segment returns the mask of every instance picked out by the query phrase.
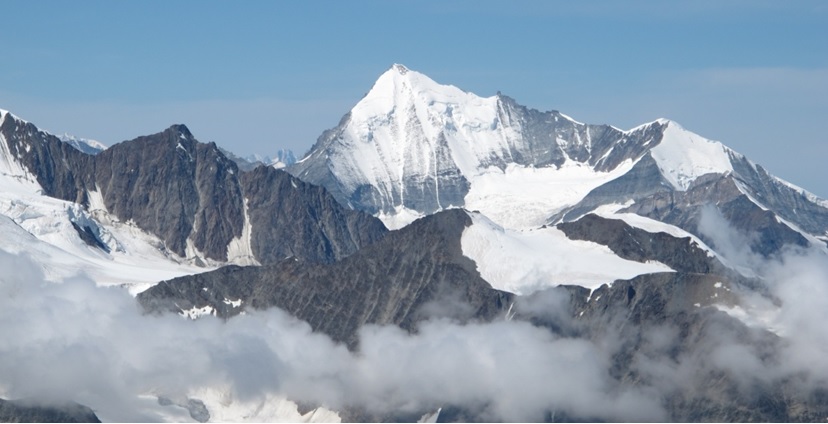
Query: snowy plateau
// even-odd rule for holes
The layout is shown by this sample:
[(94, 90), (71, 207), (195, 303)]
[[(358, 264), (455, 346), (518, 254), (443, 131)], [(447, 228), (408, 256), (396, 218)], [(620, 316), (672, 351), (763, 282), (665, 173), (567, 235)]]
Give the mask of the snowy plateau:
[[(336, 126), (322, 134), (302, 160), (281, 149), (274, 158), (242, 157), (196, 141), (182, 125), (152, 136), (151, 142), (171, 144), (169, 161), (194, 176), (194, 189), (151, 180), (159, 190), (134, 194), (170, 207), (147, 212), (117, 197), (104, 198), (105, 190), (135, 190), (133, 174), (151, 168), (158, 159), (140, 149), (151, 137), (132, 139), (121, 164), (125, 182), (98, 187), (94, 158), (116, 147), (64, 134), (58, 138), (0, 109), (0, 253), (33, 265), (46, 284), (64, 287), (79, 279), (109, 291), (100, 307), (92, 297), (79, 314), (93, 314), (89, 323), (127, 321), (147, 341), (153, 322), (192, 330), (186, 337), (159, 327), (159, 344), (116, 351), (133, 367), (152, 375), (147, 384), (127, 372), (118, 404), (94, 404), (107, 396), (78, 394), (104, 421), (140, 418), (178, 422), (338, 422), (342, 420), (550, 420), (561, 412), (565, 420), (815, 420), (828, 410), (799, 388), (825, 385), (797, 365), (828, 356), (821, 344), (828, 334), (811, 324), (823, 319), (822, 286), (806, 284), (824, 277), (828, 252), (828, 202), (773, 175), (725, 145), (690, 132), (671, 120), (659, 119), (628, 130), (583, 123), (557, 111), (539, 112), (503, 95), (480, 97), (395, 63)], [(358, 347), (335, 342), (354, 335), (330, 334), (269, 305), (277, 288), (291, 291), (282, 300), (296, 309), (318, 307), (342, 328), (358, 320)], [(360, 281), (400, 278), (366, 295), (369, 311), (357, 317), (345, 301), (362, 302), (324, 282), (329, 274)], [(490, 371), (459, 391), (429, 382), (457, 371), (442, 363), (416, 370), (445, 347), (449, 360)], [(172, 314), (139, 318), (110, 307), (131, 304), (136, 297)], [(578, 389), (553, 390), (551, 407), (540, 388), (559, 375), (570, 375)], [(49, 179), (67, 157), (83, 162), (63, 185)], [(0, 270), (9, 306), (20, 295), (14, 269)], [(0, 375), (0, 399), (28, 393)], [(422, 283), (430, 275), (462, 276), (466, 285), (446, 288), (444, 280)], [(172, 384), (152, 373), (173, 374), (184, 368), (194, 380)], [(763, 392), (745, 394), (743, 375), (758, 376)], [(722, 341), (706, 332), (720, 325), (739, 337)], [(563, 361), (554, 368), (532, 368), (546, 358), (539, 351)], [(777, 402), (773, 414), (757, 408), (756, 397)], [(537, 393), (514, 398), (526, 381), (536, 382)], [(0, 358), (18, 350), (13, 342), (0, 342)], [(699, 395), (672, 382), (695, 379)], [(58, 140), (78, 152), (66, 153), (63, 145), (37, 146), (44, 140)], [(654, 392), (673, 396), (664, 405), (653, 405)], [(92, 325), (79, 334), (112, 335)], [(239, 370), (239, 376), (210, 368), (216, 364)], [(423, 243), (411, 253), (405, 249), (420, 235)], [(129, 293), (128, 302), (111, 294), (113, 289)], [(186, 357), (166, 348), (180, 343)], [(285, 381), (261, 381), (272, 372)], [(754, 346), (774, 346), (755, 355)], [(256, 353), (273, 354), (267, 364)], [(410, 228), (423, 228), (423, 234), (409, 235)], [(187, 194), (200, 204), (186, 205)], [(595, 404), (583, 400), (597, 392)]]

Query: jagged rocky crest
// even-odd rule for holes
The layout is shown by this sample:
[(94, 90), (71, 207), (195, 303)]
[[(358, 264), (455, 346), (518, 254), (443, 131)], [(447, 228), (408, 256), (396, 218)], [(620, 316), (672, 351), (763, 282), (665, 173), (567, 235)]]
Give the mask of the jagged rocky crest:
[[(186, 258), (202, 258), (221, 262), (229, 260), (229, 247), (233, 241), (260, 264), (292, 256), (312, 261), (330, 262), (348, 255), (383, 236), (385, 227), (373, 217), (341, 207), (324, 190), (300, 181), (284, 172), (272, 169), (254, 170), (245, 174), (212, 143), (205, 144), (197, 141), (184, 125), (175, 125), (162, 132), (117, 144), (95, 155), (85, 154), (29, 123), (16, 119), (9, 113), (0, 127), (10, 153), (9, 159), (17, 162), (37, 181), (46, 195), (88, 206), (92, 196), (100, 196), (107, 211), (125, 222), (132, 221), (140, 228), (159, 237), (169, 251)], [(242, 240), (246, 225), (256, 230), (247, 231), (248, 240)]]
[[(309, 323), (313, 329), (329, 335), (333, 340), (356, 346), (358, 329), (366, 324), (397, 325), (407, 329), (414, 329), (418, 321), (446, 313), (457, 319), (490, 319), (502, 315), (511, 303), (513, 295), (493, 289), (479, 274), (474, 263), (463, 255), (460, 245), (461, 233), (472, 221), (464, 211), (457, 209), (438, 213), (421, 219), (403, 229), (389, 233), (385, 238), (333, 264), (316, 264), (290, 259), (260, 267), (243, 267), (229, 266), (213, 271), (162, 282), (137, 296), (147, 311), (180, 313), (184, 310), (209, 308), (219, 316), (227, 318), (240, 313), (247, 308), (260, 309), (278, 307)], [(456, 298), (467, 304), (468, 308), (451, 308), (450, 302)]]

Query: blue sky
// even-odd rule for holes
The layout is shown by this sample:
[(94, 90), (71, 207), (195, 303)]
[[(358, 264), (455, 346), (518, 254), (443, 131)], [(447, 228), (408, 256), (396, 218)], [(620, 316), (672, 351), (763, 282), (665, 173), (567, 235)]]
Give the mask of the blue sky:
[(675, 2), (653, 1), (397, 1), (326, 2), (226, 1), (6, 1), (2, 3), (0, 106), (55, 133), (67, 132), (111, 144), (161, 130), (174, 123), (185, 123), (202, 142), (213, 141), (237, 154), (271, 154), (283, 146), (304, 154), (323, 130), (332, 127), (370, 88), (377, 77), (395, 62), (484, 97), (501, 91), (525, 105), (542, 110), (559, 110), (581, 121), (629, 128), (664, 116), (703, 136), (721, 141), (780, 176), (823, 197), (828, 197), (828, 133), (824, 124), (828, 117), (828, 1), (711, 1)]

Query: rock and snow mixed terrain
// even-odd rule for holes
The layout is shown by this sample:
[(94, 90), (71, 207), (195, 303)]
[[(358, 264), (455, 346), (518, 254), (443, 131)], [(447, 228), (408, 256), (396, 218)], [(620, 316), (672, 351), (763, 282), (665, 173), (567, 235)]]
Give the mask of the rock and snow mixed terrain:
[[(500, 94), (485, 99), (451, 86), (440, 85), (426, 76), (396, 64), (382, 74), (368, 94), (354, 106), (338, 126), (323, 134), (305, 158), (288, 170), (306, 181), (325, 186), (344, 204), (378, 215), (389, 228), (398, 228), (423, 215), (455, 206), (479, 211), (499, 224), (512, 229), (536, 228), (555, 216), (582, 205), (582, 201), (601, 187), (627, 176), (635, 186), (627, 188), (620, 203), (661, 190), (687, 192), (702, 176), (733, 176), (738, 186), (760, 206), (782, 215), (805, 203), (825, 218), (825, 201), (772, 176), (742, 156), (719, 143), (696, 135), (670, 120), (662, 119), (625, 131), (609, 126), (584, 124), (558, 112), (541, 112), (529, 109)], [(823, 223), (807, 232), (821, 237), (828, 230)], [(656, 166), (657, 174), (639, 175), (650, 163)], [(782, 216), (797, 224), (797, 220)]]
[[(27, 254), (42, 265), (49, 280), (58, 281), (80, 274), (86, 275), (102, 285), (124, 285), (134, 294), (145, 289), (161, 280), (204, 271), (211, 268), (198, 267), (172, 253), (164, 251), (162, 241), (130, 222), (123, 222), (108, 212), (98, 196), (92, 195), (89, 207), (47, 196), (35, 177), (11, 153), (4, 134), (0, 133), (0, 197), (0, 249), (7, 252)], [(87, 231), (99, 244), (91, 245), (80, 236)], [(0, 116), (0, 125), (11, 115), (3, 110)]]
[[(201, 322), (186, 339), (208, 351), (202, 365), (222, 367), (216, 382), (177, 389), (177, 398), (163, 397), (164, 389), (132, 393), (131, 407), (164, 420), (272, 421), (536, 419), (813, 420), (828, 412), (819, 401), (820, 379), (800, 384), (828, 336), (802, 321), (819, 321), (819, 301), (803, 317), (785, 307), (813, 302), (803, 292), (823, 293), (816, 281), (827, 275), (828, 202), (769, 173), (737, 152), (662, 118), (629, 130), (582, 123), (559, 112), (538, 112), (500, 94), (485, 98), (437, 82), (401, 65), (393, 65), (339, 123), (321, 136), (306, 156), (297, 162), (290, 151), (279, 151), (275, 159), (238, 157), (195, 139), (183, 125), (111, 146), (69, 136), (56, 137), (0, 109), (0, 251), (27, 258), (50, 283), (89, 279), (101, 286), (124, 286), (148, 313), (170, 312)], [(386, 365), (375, 352), (396, 352), (403, 345), (423, 354), (407, 360), (413, 363), (441, 348), (449, 354), (470, 339), (475, 346), (503, 338), (521, 346), (549, 343), (516, 361), (509, 347), (496, 343), (483, 360), (496, 372), (500, 358), (548, 372), (549, 358), (583, 358), (589, 365), (571, 380), (588, 383), (580, 394), (601, 396), (603, 407), (580, 408), (577, 401), (542, 384), (529, 390), (529, 398), (515, 398), (477, 367), (467, 375), (484, 375), (485, 384), (440, 392), (439, 402), (409, 383), (421, 377), (394, 366), (366, 381), (354, 376)], [(276, 346), (240, 323), (220, 335), (243, 343), (238, 351), (224, 352), (213, 341), (217, 321), (276, 307), (304, 321), (300, 333), (312, 332), (339, 362), (310, 370), (294, 349), (307, 343), (306, 334)], [(256, 382), (258, 374), (283, 376), (294, 385), (262, 393), (242, 393), (229, 382), (241, 375)], [(243, 321), (265, 323), (269, 334), (294, 334), (298, 327), (258, 316)], [(346, 388), (347, 395), (317, 388), (356, 380), (366, 388)], [(509, 367), (520, 386), (541, 374)], [(447, 366), (442, 375), (461, 382), (464, 365)], [(278, 357), (279, 368), (246, 354), (248, 350)], [(0, 380), (0, 397), (14, 395), (14, 385)], [(237, 358), (256, 364), (252, 371)], [(793, 263), (801, 273), (785, 271)]]

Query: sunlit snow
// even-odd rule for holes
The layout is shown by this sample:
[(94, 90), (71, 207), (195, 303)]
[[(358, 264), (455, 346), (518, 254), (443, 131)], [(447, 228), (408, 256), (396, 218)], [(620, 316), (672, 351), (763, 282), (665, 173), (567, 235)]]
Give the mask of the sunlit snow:
[(661, 143), (650, 151), (666, 179), (677, 189), (686, 190), (693, 181), (700, 176), (711, 173), (723, 174), (732, 172), (733, 168), (730, 159), (730, 150), (719, 142), (706, 139), (686, 130), (676, 123), (667, 119), (658, 121), (667, 124)]
[(498, 224), (510, 229), (529, 229), (541, 226), (556, 212), (581, 200), (593, 189), (626, 173), (633, 165), (629, 160), (610, 172), (597, 172), (587, 165), (571, 161), (566, 163), (559, 169), (552, 167), (541, 168), (527, 167), (511, 164), (503, 171), (495, 167), (489, 168), (473, 178), (471, 182), (471, 189), (465, 198), (465, 209), (479, 211)]
[(479, 214), (472, 214), (473, 224), (464, 231), (461, 242), (464, 255), (474, 260), (482, 277), (490, 283), (494, 288), (518, 294), (527, 294), (540, 289), (566, 284), (574, 284), (593, 289), (617, 279), (628, 279), (643, 274), (657, 272), (669, 272), (674, 270), (659, 262), (642, 263), (623, 259), (615, 255), (609, 248), (592, 242), (571, 240), (561, 231), (553, 227), (522, 231), (506, 229)]

